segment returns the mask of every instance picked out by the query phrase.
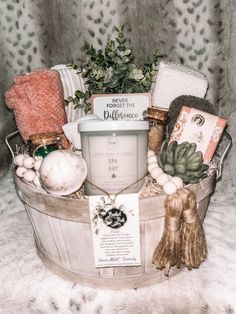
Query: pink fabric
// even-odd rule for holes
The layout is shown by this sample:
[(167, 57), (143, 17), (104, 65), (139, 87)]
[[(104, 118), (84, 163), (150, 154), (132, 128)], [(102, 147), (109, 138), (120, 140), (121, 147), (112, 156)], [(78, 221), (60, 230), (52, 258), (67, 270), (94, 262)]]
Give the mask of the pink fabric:
[[(5, 94), (7, 107), (13, 110), (15, 117), (17, 126), (22, 137), (26, 143), (30, 135), (54, 131), (58, 133), (63, 133), (62, 127), (67, 121), (64, 105), (63, 88), (59, 73), (55, 70), (50, 70), (46, 69), (44, 70), (40, 70), (21, 76), (15, 78), (13, 87)], [(68, 148), (68, 142), (63, 135), (63, 146)]]

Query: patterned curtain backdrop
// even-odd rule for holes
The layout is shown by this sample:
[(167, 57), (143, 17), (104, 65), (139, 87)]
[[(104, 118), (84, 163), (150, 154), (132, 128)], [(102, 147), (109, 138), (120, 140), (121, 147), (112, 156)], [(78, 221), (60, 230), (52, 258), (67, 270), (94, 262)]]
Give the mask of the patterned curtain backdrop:
[[(236, 36), (233, 30), (236, 23), (236, 3), (230, 0), (98, 0), (0, 0), (0, 88), (1, 95), (0, 116), (0, 168), (2, 172), (7, 165), (7, 151), (3, 142), (4, 137), (15, 127), (11, 114), (4, 106), (4, 93), (11, 86), (14, 76), (32, 71), (37, 68), (50, 67), (57, 64), (73, 62), (80, 63), (84, 58), (82, 47), (86, 40), (98, 48), (104, 47), (107, 40), (113, 36), (113, 26), (126, 25), (127, 36), (134, 51), (137, 63), (142, 63), (146, 61), (146, 57), (153, 54), (156, 49), (165, 54), (173, 60), (190, 66), (204, 73), (208, 77), (209, 87), (207, 97), (214, 105), (218, 113), (229, 118), (229, 131), (235, 136), (235, 129), (231, 124), (235, 115), (235, 102), (236, 94), (234, 90), (236, 59), (234, 52), (236, 44)], [(236, 184), (235, 176), (228, 174), (232, 173), (234, 149), (231, 153), (226, 163), (223, 182), (219, 186), (222, 191), (228, 184)]]

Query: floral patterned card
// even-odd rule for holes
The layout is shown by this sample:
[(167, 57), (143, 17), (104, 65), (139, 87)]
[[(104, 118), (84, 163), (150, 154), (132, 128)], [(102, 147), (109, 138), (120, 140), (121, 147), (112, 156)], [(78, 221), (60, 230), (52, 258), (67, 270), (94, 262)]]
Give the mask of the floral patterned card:
[(214, 154), (224, 129), (227, 123), (226, 119), (216, 116), (194, 108), (183, 106), (177, 120), (174, 128), (170, 137), (170, 141), (176, 140), (180, 143), (185, 141), (194, 142), (197, 144), (197, 150), (202, 151), (204, 161), (210, 161)]

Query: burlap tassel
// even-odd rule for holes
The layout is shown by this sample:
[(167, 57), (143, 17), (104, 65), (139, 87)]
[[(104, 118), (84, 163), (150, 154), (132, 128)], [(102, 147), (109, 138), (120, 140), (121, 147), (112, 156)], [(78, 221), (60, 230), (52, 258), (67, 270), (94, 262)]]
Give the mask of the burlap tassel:
[(171, 266), (175, 266), (180, 267), (181, 265), (181, 231), (182, 207), (182, 201), (180, 197), (176, 194), (171, 195), (166, 197), (165, 204), (165, 220), (164, 231), (161, 239), (158, 245), (153, 254), (152, 263), (159, 269), (164, 269), (164, 273), (168, 276), (170, 271)]
[(207, 256), (207, 249), (204, 231), (202, 224), (197, 213), (196, 200), (194, 192), (189, 190), (185, 188), (183, 188), (179, 190), (178, 189), (177, 194), (182, 201), (183, 207), (183, 216), (182, 239), (182, 261), (189, 269), (193, 268), (197, 268), (201, 263), (201, 262), (205, 260)]

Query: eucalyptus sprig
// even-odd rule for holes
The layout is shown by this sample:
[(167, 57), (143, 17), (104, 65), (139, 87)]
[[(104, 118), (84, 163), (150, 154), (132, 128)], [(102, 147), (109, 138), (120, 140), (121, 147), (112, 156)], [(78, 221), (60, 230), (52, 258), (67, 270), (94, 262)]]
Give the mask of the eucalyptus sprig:
[(158, 51), (157, 51), (151, 59), (140, 68), (134, 63), (134, 56), (131, 49), (126, 47), (127, 40), (124, 35), (124, 25), (120, 28), (115, 27), (116, 36), (115, 40), (109, 40), (106, 45), (104, 51), (95, 49), (92, 45), (86, 44), (84, 48), (86, 57), (85, 64), (80, 67), (73, 64), (67, 65), (76, 69), (77, 69), (84, 79), (86, 88), (86, 92), (78, 90), (75, 92), (74, 97), (70, 97), (66, 100), (66, 104), (73, 103), (75, 108), (82, 108), (86, 111), (90, 111), (90, 98), (92, 94), (140, 93), (149, 92), (158, 70), (158, 61), (162, 57)]

